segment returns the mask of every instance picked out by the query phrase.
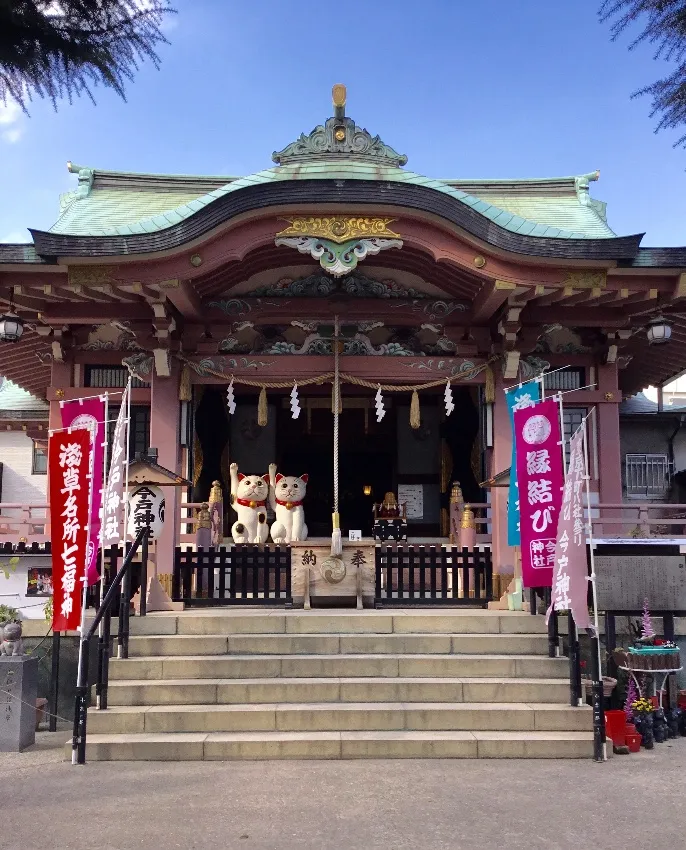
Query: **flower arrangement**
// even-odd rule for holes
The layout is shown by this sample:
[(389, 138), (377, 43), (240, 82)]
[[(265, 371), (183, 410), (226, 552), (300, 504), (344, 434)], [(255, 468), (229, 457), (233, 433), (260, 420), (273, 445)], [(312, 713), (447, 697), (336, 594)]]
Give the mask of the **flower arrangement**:
[(640, 637), (641, 643), (654, 644), (655, 634), (652, 624), (647, 597), (644, 601), (643, 611), (641, 623), (641, 639)]
[(633, 704), (638, 701), (639, 695), (633, 677), (629, 677), (629, 682), (628, 682), (626, 698), (624, 707), (624, 711), (627, 723), (633, 721)]
[(643, 698), (639, 698), (632, 703), (631, 706), (632, 710), (635, 715), (644, 715), (651, 714), (655, 710), (653, 703), (649, 699)]

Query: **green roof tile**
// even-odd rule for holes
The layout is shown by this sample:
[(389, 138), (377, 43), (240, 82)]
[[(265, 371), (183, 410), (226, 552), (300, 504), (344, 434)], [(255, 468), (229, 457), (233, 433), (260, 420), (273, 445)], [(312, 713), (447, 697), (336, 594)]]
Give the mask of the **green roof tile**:
[[(322, 160), (314, 162), (302, 162), (268, 169), (240, 178), (204, 178), (121, 174), (95, 171), (91, 189), (85, 196), (73, 193), (67, 197), (62, 214), (51, 230), (57, 233), (76, 235), (118, 235), (155, 232), (179, 223), (204, 207), (229, 194), (245, 187), (277, 181), (330, 179), (363, 180), (421, 185), (452, 197), (512, 232), (555, 238), (598, 238), (615, 236), (593, 206), (579, 197), (578, 178), (529, 181), (440, 181), (396, 167), (352, 160)], [(197, 194), (199, 186), (207, 186), (209, 191)]]

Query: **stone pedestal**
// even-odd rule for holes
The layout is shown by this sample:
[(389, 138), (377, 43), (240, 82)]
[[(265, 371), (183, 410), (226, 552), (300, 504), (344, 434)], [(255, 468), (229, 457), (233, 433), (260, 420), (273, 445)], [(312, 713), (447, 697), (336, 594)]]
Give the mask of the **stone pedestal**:
[(0, 656), (0, 752), (20, 752), (35, 743), (36, 709), (38, 669), (38, 659), (30, 656), (18, 656), (12, 657)]

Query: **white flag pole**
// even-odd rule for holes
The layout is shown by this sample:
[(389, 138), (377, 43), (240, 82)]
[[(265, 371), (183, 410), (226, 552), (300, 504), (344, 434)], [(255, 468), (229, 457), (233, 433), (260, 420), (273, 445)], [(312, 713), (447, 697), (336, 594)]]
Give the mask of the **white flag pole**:
[(590, 578), (592, 594), (594, 622), (592, 640), (593, 686), (594, 760), (599, 761), (607, 761), (607, 744), (605, 740), (605, 730), (603, 696), (602, 668), (596, 582), (595, 560), (592, 525), (590, 490), (589, 459), (587, 421), (592, 415), (595, 426), (595, 406), (589, 415), (585, 417), (582, 424), (583, 432), (584, 473), (586, 497), (587, 519), (587, 537), (589, 548), (590, 567), (591, 571)]
[[(78, 761), (78, 748), (83, 745), (81, 736), (85, 727), (84, 720), (87, 709), (87, 703), (84, 691), (88, 686), (85, 674), (84, 663), (85, 642), (84, 637), (86, 633), (86, 610), (88, 583), (88, 575), (90, 535), (90, 522), (94, 485), (92, 470), (94, 465), (89, 457), (88, 466), (89, 471), (86, 477), (90, 481), (88, 501), (88, 513), (87, 532), (83, 573), (81, 620), (79, 630), (79, 645), (76, 690), (77, 698), (77, 704), (72, 745), (72, 764), (76, 765)], [(90, 440), (91, 451), (95, 452), (95, 444)]]

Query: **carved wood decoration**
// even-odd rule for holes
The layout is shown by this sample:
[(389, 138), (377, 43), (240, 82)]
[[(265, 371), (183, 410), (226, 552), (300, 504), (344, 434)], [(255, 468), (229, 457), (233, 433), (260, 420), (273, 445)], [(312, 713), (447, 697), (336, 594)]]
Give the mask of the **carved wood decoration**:
[(293, 248), (318, 260), (324, 270), (335, 277), (340, 277), (348, 274), (356, 268), (359, 261), (389, 248), (401, 248), (403, 243), (398, 234), (388, 229), (388, 224), (395, 219), (388, 218), (349, 217), (335, 216), (331, 217), (296, 217), (288, 220), (289, 227), (276, 234), (275, 245)]

